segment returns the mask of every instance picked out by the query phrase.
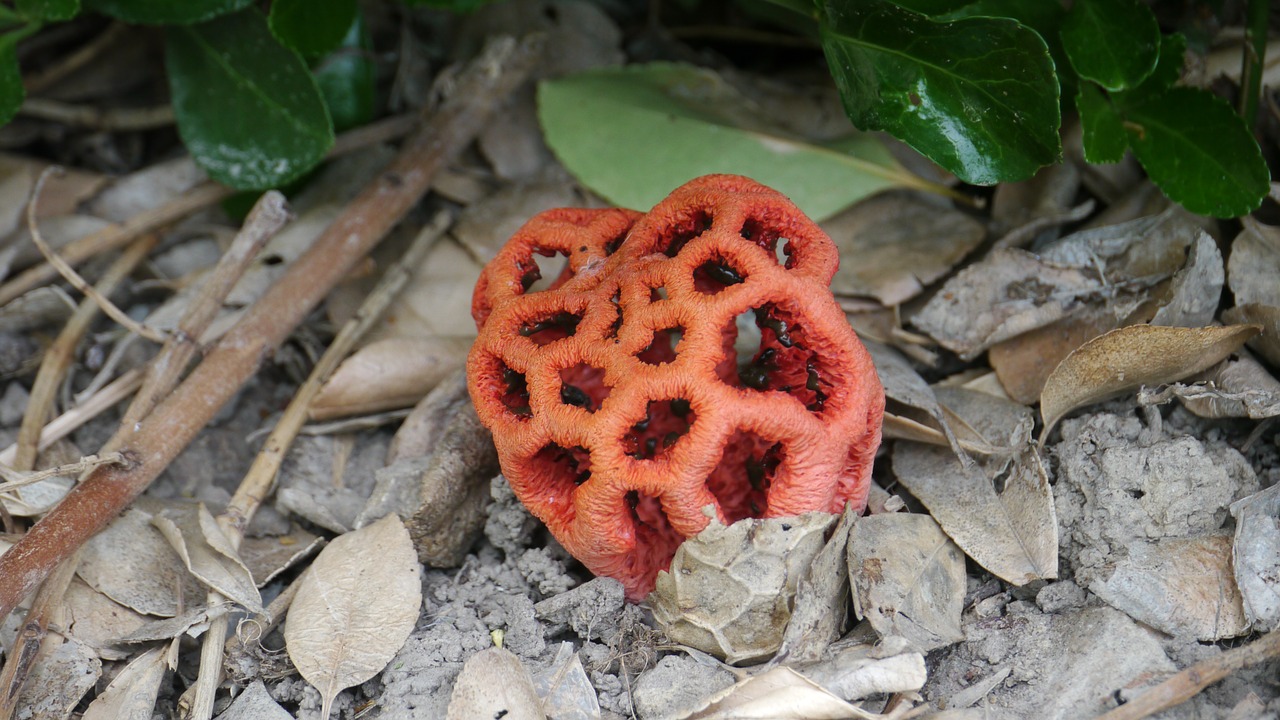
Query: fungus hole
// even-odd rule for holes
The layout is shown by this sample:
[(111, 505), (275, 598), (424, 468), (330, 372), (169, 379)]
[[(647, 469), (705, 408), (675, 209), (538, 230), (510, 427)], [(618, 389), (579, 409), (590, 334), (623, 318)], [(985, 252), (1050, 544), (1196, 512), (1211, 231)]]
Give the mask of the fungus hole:
[(721, 459), (707, 479), (708, 490), (716, 497), (727, 520), (733, 522), (750, 517), (755, 518), (762, 517), (768, 509), (767, 500), (769, 490), (785, 457), (785, 449), (781, 443), (768, 440), (748, 431), (737, 430), (726, 443)]
[(610, 387), (604, 383), (604, 370), (582, 363), (560, 370), (561, 385), (560, 398), (563, 403), (579, 407), (593, 413), (600, 408), (603, 402), (610, 395)]
[(629, 230), (604, 243), (603, 250), (605, 255), (609, 256), (615, 253), (626, 239)]
[(618, 335), (621, 330), (623, 323), (623, 309), (621, 303), (620, 291), (616, 289), (610, 298), (610, 302), (615, 313), (615, 318), (606, 332), (605, 338), (612, 339), (616, 342), (618, 341)]
[(566, 255), (556, 250), (534, 247), (532, 257), (519, 262), (518, 269), (524, 294), (557, 288), (572, 277)]
[[(737, 364), (737, 386), (758, 391), (780, 391), (791, 395), (812, 412), (819, 413), (826, 409), (828, 399), (832, 392), (837, 371), (834, 365), (807, 346), (805, 324), (791, 312), (770, 303), (752, 309), (749, 314), (740, 315), (737, 320), (737, 336), (733, 351)], [(744, 317), (752, 317), (755, 330), (745, 327)], [(720, 377), (726, 378), (722, 362)]]
[(567, 495), (591, 478), (591, 461), (589, 451), (580, 446), (565, 448), (555, 443), (551, 443), (539, 450), (531, 460), (530, 468), (540, 482), (552, 493), (562, 493)]
[(688, 433), (696, 419), (696, 415), (687, 399), (678, 398), (670, 400), (657, 400), (648, 402), (645, 416), (633, 425), (623, 437), (624, 452), (639, 460), (652, 460), (661, 458), (675, 446), (679, 439)]
[(664, 285), (650, 288), (650, 295), (649, 299), (652, 304), (667, 299), (669, 295)]
[(746, 276), (737, 270), (726, 259), (716, 257), (704, 262), (693, 271), (694, 286), (697, 291), (704, 294), (716, 294), (726, 287), (744, 282)]
[(501, 368), (504, 391), (501, 397), (501, 402), (512, 414), (521, 419), (526, 419), (532, 417), (530, 406), (529, 391), (525, 375), (510, 368), (503, 363)]
[(700, 209), (669, 227), (665, 236), (659, 240), (659, 250), (669, 257), (675, 257), (688, 242), (704, 233), (712, 227), (713, 221), (712, 215), (706, 209)]
[(671, 362), (676, 359), (678, 346), (684, 333), (684, 328), (679, 325), (666, 329), (655, 331), (653, 339), (648, 346), (637, 355), (638, 359), (649, 365), (659, 365)]
[(519, 329), (519, 334), (529, 338), (537, 345), (542, 346), (563, 338), (573, 336), (581, 319), (579, 315), (563, 311), (527, 320), (522, 323)]

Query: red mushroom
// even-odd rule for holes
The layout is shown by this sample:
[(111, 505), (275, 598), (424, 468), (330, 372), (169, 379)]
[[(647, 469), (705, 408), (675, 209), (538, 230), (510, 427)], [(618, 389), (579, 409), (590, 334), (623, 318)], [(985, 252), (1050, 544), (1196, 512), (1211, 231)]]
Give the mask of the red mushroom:
[[(846, 503), (865, 507), (872, 461), (879, 443), (885, 397), (872, 363), (828, 289), (839, 259), (831, 239), (781, 194), (744, 177), (711, 174), (680, 187), (646, 215), (626, 210), (562, 209), (541, 213), (520, 229), (482, 273), (473, 298), (473, 315), (480, 330), (467, 364), (469, 388), (479, 417), (492, 431), (504, 473), (519, 499), (589, 571), (622, 580), (630, 600), (639, 601), (652, 589), (657, 571), (667, 567), (678, 545), (710, 522), (701, 509), (710, 505), (724, 524), (748, 517), (785, 517), (815, 510), (840, 512)], [(540, 277), (534, 254), (568, 256), (567, 268), (547, 289), (533, 290)], [(748, 360), (739, 360), (738, 318), (754, 320), (762, 338)]]

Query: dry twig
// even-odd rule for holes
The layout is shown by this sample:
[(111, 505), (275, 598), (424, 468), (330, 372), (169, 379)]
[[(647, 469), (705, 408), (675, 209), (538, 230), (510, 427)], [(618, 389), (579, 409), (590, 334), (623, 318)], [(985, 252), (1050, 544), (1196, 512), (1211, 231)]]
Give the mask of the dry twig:
[(187, 445), (219, 409), (257, 371), (264, 359), (349, 271), (426, 192), (435, 173), (465, 147), (501, 100), (527, 77), (537, 56), (538, 42), (493, 41), (460, 82), (459, 86), (426, 126), (408, 141), (395, 160), (358, 196), (314, 243), (213, 348), (180, 386), (135, 428), (125, 428), (120, 450), (129, 461), (125, 465), (100, 468), (91, 473), (0, 559), (0, 617), (7, 616), (33, 588), (147, 487)]
[(1264, 635), (1250, 644), (1229, 650), (1216, 657), (1195, 664), (1179, 672), (1125, 704), (1098, 717), (1097, 720), (1140, 720), (1187, 701), (1214, 683), (1239, 670), (1280, 656), (1280, 629)]

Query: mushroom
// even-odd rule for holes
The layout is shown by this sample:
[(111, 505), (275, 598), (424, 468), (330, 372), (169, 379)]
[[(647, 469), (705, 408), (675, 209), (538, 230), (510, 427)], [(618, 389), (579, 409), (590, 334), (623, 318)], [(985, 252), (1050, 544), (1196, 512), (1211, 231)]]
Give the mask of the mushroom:
[[(885, 395), (869, 357), (828, 289), (839, 260), (832, 241), (783, 195), (742, 176), (709, 175), (683, 185), (645, 215), (627, 210), (558, 209), (539, 214), (522, 227), (482, 272), (471, 307), (480, 332), (467, 361), (468, 385), (478, 415), (493, 435), (504, 474), (519, 499), (591, 572), (621, 580), (631, 601), (643, 600), (681, 542), (708, 525), (707, 505), (725, 525), (746, 517), (787, 517), (810, 511), (840, 512), (848, 502), (861, 511), (866, 502), (872, 462), (879, 443)], [(565, 270), (543, 290), (535, 255), (567, 257)], [(739, 322), (755, 322), (760, 346), (739, 359)]]

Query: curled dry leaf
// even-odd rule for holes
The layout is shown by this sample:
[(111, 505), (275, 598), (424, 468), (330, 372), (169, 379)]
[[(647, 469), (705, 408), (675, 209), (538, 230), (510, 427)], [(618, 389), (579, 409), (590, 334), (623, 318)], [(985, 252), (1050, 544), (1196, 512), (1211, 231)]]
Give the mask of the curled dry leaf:
[(1280, 626), (1280, 483), (1238, 501), (1231, 506), (1232, 513), (1236, 518), (1236, 529), (1233, 547), (1233, 564), (1235, 576), (1242, 598), (1245, 615), (1254, 631), (1269, 632)]
[(836, 522), (836, 516), (814, 511), (797, 517), (760, 519), (746, 518), (726, 527), (713, 518), (707, 528), (679, 546), (668, 571), (659, 571), (654, 592), (648, 597), (656, 620), (672, 640), (715, 655), (734, 665), (762, 659), (774, 654), (781, 644), (799, 579), (805, 574), (824, 545), (824, 533)]
[(988, 351), (988, 361), (1010, 398), (1025, 405), (1031, 405), (1039, 401), (1044, 385), (1052, 371), (1066, 356), (1086, 342), (1116, 327), (1117, 321), (1113, 314), (1103, 308), (1090, 308), (1075, 315), (1019, 335), (994, 345)]
[(1090, 591), (1136, 620), (1175, 637), (1211, 641), (1243, 634), (1248, 628), (1240, 592), (1233, 577), (1231, 560), (1232, 540), (1229, 535), (1219, 534), (1186, 538), (1168, 538), (1153, 542), (1138, 542), (1129, 547), (1127, 557), (1117, 561), (1109, 574), (1089, 584)]
[(1173, 397), (1178, 398), (1188, 410), (1201, 417), (1217, 419), (1222, 418), (1244, 417), (1259, 420), (1280, 415), (1280, 383), (1261, 364), (1242, 351), (1240, 357), (1228, 361), (1214, 371), (1204, 384), (1192, 384), (1172, 383), (1157, 390), (1145, 388), (1138, 393), (1139, 405), (1159, 404)]
[(410, 406), (417, 402), (442, 380), (463, 365), (471, 345), (471, 338), (431, 337), (427, 338), (390, 338), (368, 344), (343, 361), (333, 375), (324, 385), (310, 407), (309, 414), (312, 420), (325, 420), (352, 415), (366, 414)]
[(684, 716), (681, 720), (743, 720), (768, 718), (772, 720), (846, 720), (850, 718), (871, 718), (878, 717), (846, 702), (819, 685), (787, 667), (777, 667), (761, 674), (750, 677), (715, 695), (705, 707)]
[(1255, 325), (1237, 325), (1222, 327), (1183, 328), (1136, 325), (1113, 330), (1086, 343), (1066, 357), (1049, 376), (1041, 396), (1041, 413), (1044, 424), (1041, 441), (1065, 414), (1075, 409), (1142, 386), (1176, 381), (1207, 369), (1237, 350), (1261, 329)]
[(1231, 308), (1222, 313), (1222, 321), (1235, 324), (1255, 324), (1262, 327), (1262, 332), (1248, 341), (1249, 346), (1255, 350), (1273, 365), (1280, 365), (1280, 307), (1271, 305), (1247, 304)]
[(288, 615), (284, 634), (288, 655), (304, 678), (318, 689), (323, 700), (322, 716), (328, 719), (333, 698), (343, 689), (367, 680), (383, 669), (405, 643), (419, 616), (422, 600), (419, 565), (407, 530), (397, 516), (389, 515), (369, 525), (334, 539), (319, 555), (303, 577)]
[(175, 642), (170, 648), (154, 647), (142, 653), (129, 662), (127, 666), (115, 676), (105, 690), (95, 698), (85, 711), (82, 720), (151, 720), (161, 684), (166, 671), (176, 664), (176, 648)]
[(894, 192), (881, 194), (860, 202), (821, 225), (837, 244), (843, 257), (858, 258), (858, 263), (842, 263), (831, 283), (832, 292), (840, 295), (871, 296), (887, 307), (898, 305), (921, 293), (924, 287), (941, 277), (981, 242), (986, 231), (979, 221), (953, 208), (949, 202), (942, 202), (921, 193)]
[(964, 640), (960, 619), (966, 587), (966, 579), (963, 553), (944, 533), (933, 518), (921, 514), (892, 513), (863, 518), (853, 527), (848, 548), (848, 563), (857, 617), (867, 619), (881, 637), (897, 635), (906, 639), (913, 650), (925, 652)]
[(262, 680), (256, 680), (241, 692), (225, 711), (218, 716), (218, 720), (292, 720), (293, 716), (283, 708), (271, 697)]
[(890, 636), (873, 645), (841, 643), (840, 650), (831, 650), (821, 662), (798, 665), (794, 668), (804, 676), (842, 699), (850, 701), (874, 695), (913, 692), (922, 688), (928, 678), (923, 654), (912, 650), (902, 637)]
[(831, 536), (809, 566), (809, 571), (799, 580), (790, 619), (785, 629), (778, 655), (789, 663), (797, 663), (818, 659), (830, 643), (837, 639), (843, 629), (849, 595), (849, 581), (845, 556), (850, 530), (858, 520), (858, 515), (847, 505)]
[(992, 345), (1067, 317), (1067, 306), (1078, 306), (1080, 301), (1098, 294), (1103, 288), (1094, 271), (1049, 262), (1021, 249), (998, 249), (983, 259), (966, 267), (948, 281), (911, 320), (914, 325), (967, 361)]
[(1280, 306), (1280, 286), (1276, 282), (1276, 277), (1280, 275), (1280, 227), (1265, 225), (1250, 217), (1242, 219), (1243, 228), (1232, 242), (1230, 256), (1227, 263), (1229, 285), (1238, 305), (1254, 304)]
[(491, 647), (478, 652), (467, 659), (454, 685), (447, 713), (447, 720), (489, 720), (493, 718), (510, 718), (514, 720), (545, 720), (546, 716), (542, 710), (529, 673), (516, 655), (502, 648)]
[(550, 666), (535, 674), (532, 679), (542, 709), (554, 720), (584, 720), (601, 717), (597, 694), (572, 643), (566, 641), (561, 643)]
[(1215, 240), (1202, 230), (1189, 248), (1186, 265), (1173, 276), (1168, 297), (1154, 315), (1150, 324), (1183, 327), (1197, 327), (1209, 325), (1213, 320), (1218, 308), (1225, 279), (1223, 260)]
[(240, 559), (237, 551), (220, 529), (216, 521), (201, 502), (196, 507), (186, 506), (167, 509), (152, 519), (152, 523), (158, 528), (181, 558), (190, 572), (211, 588), (255, 614), (264, 613), (260, 594), (249, 570)]
[(88, 585), (115, 601), (140, 613), (171, 618), (179, 612), (179, 594), (189, 604), (202, 604), (203, 593), (163, 535), (151, 524), (152, 514), (136, 507), (125, 511), (104, 530), (92, 538), (81, 551), (81, 561), (77, 572)]

